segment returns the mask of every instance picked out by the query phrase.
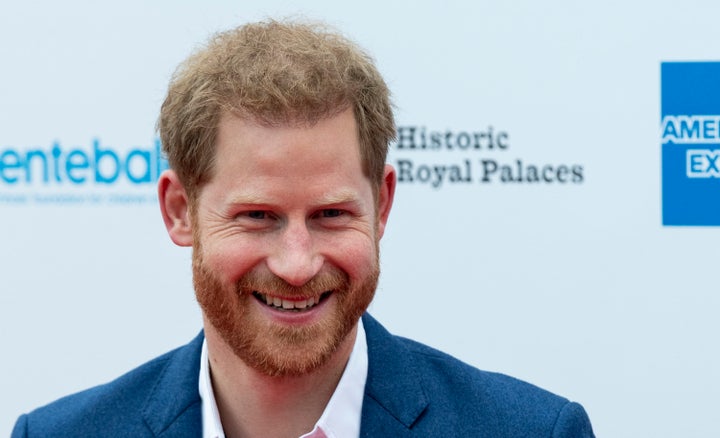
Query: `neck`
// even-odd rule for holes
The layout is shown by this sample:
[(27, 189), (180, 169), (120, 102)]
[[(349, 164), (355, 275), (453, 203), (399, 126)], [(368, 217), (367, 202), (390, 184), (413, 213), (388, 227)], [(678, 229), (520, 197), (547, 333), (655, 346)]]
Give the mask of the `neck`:
[(248, 366), (236, 356), (210, 324), (205, 322), (205, 331), (213, 390), (226, 437), (278, 437), (299, 436), (312, 430), (328, 403), (342, 375), (353, 348), (357, 330), (357, 326), (352, 330), (329, 361), (313, 372), (300, 376), (269, 377)]

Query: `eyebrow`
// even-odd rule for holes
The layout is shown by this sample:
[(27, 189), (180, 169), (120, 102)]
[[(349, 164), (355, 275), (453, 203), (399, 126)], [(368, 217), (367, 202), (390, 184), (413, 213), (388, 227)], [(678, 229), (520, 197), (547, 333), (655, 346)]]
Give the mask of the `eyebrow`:
[[(359, 198), (357, 193), (350, 189), (341, 189), (322, 196), (314, 201), (313, 204), (318, 205), (332, 205), (353, 203), (357, 203)], [(232, 195), (225, 199), (225, 203), (231, 205), (273, 205), (275, 202), (267, 196), (255, 191), (251, 191), (236, 195)]]
[(353, 203), (358, 201), (357, 193), (351, 190), (347, 189), (343, 189), (323, 197), (320, 200), (320, 204), (326, 205), (333, 204), (338, 204)]
[(257, 204), (259, 205), (267, 203), (267, 199), (258, 193), (256, 192), (245, 192), (239, 195), (233, 195), (229, 196), (223, 200), (225, 204), (232, 205), (236, 205), (251, 204), (249, 205)]

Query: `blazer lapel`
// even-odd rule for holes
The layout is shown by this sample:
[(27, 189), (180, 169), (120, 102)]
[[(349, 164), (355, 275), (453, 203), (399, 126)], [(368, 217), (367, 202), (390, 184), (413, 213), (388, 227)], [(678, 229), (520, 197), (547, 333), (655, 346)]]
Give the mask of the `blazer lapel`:
[[(413, 364), (410, 352), (370, 315), (365, 313), (363, 320), (368, 346), (368, 373), (362, 409), (361, 426), (361, 436), (366, 437), (388, 436), (399, 437), (407, 436), (411, 433), (410, 429), (428, 406), (429, 399), (422, 386), (420, 375)], [(202, 436), (201, 402), (198, 390), (199, 363), (203, 336), (201, 332), (191, 343), (175, 351), (153, 388), (143, 410), (144, 421), (157, 437), (195, 437)]]
[(157, 437), (197, 437), (202, 436), (202, 424), (201, 403), (198, 387), (200, 359), (203, 336), (202, 331), (191, 343), (176, 350), (169, 359), (166, 366), (156, 381), (143, 410), (143, 418), (148, 426)]
[(371, 316), (364, 314), (363, 323), (367, 335), (368, 351), (368, 373), (362, 410), (361, 436), (366, 437), (388, 436), (399, 437), (410, 435), (411, 427), (428, 406), (429, 400), (421, 384), (420, 376), (413, 364), (411, 353)]

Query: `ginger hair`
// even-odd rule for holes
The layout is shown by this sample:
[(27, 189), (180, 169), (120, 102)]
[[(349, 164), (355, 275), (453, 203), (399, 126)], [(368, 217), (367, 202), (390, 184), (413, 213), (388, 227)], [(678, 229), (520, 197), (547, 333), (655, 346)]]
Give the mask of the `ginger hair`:
[(217, 130), (222, 116), (228, 113), (270, 126), (310, 125), (352, 107), (357, 127), (363, 171), (370, 181), (376, 194), (382, 180), (389, 142), (395, 138), (395, 126), (388, 88), (369, 56), (350, 40), (320, 24), (270, 21), (246, 25), (215, 35), (206, 46), (193, 54), (178, 67), (171, 80), (157, 125), (165, 155), (185, 188), (192, 204), (202, 188), (213, 176)]

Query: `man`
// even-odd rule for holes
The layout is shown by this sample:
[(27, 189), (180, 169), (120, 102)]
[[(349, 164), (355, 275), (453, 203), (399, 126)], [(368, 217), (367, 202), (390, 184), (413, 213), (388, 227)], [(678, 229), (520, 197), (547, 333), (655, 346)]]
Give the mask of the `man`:
[(385, 163), (388, 144), (396, 133), (387, 87), (367, 55), (348, 41), (315, 25), (271, 22), (245, 26), (216, 36), (207, 47), (187, 59), (173, 78), (157, 124), (171, 168), (159, 178), (159, 196), (162, 215), (170, 237), (177, 245), (193, 247), (193, 278), (197, 299), (202, 309), (204, 330), (195, 340), (107, 384), (65, 398), (19, 418), (12, 437), (32, 436), (305, 437), (478, 437), (592, 437), (590, 422), (581, 406), (511, 377), (479, 371), (429, 347), (390, 335), (365, 312), (374, 295), (379, 275), (378, 248), (393, 201), (396, 178), (394, 169)]

